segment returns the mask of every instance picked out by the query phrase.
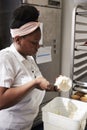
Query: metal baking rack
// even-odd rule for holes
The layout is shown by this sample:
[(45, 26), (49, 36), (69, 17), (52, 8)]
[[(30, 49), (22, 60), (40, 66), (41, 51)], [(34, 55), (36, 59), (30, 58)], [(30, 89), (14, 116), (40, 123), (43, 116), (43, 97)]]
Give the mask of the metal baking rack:
[(72, 83), (73, 91), (80, 91), (86, 93), (87, 93), (87, 5), (85, 4), (80, 4), (82, 5), (78, 5), (74, 8), (73, 12), (72, 21), (72, 39), (71, 50), (72, 48), (71, 53), (72, 53), (71, 58), (71, 78), (73, 82)]

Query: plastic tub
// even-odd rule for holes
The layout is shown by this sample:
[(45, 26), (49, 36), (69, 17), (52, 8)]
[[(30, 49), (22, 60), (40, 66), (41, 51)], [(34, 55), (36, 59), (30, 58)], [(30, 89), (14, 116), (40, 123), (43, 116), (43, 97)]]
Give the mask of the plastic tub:
[(42, 108), (42, 118), (44, 125), (44, 130), (84, 130), (85, 128), (87, 116), (87, 103), (86, 103), (72, 99), (60, 97), (57, 97), (52, 100), (46, 105)]

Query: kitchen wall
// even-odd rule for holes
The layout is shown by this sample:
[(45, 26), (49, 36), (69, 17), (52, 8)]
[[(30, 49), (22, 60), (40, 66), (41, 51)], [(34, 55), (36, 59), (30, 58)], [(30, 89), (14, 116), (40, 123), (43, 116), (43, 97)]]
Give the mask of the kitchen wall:
[[(71, 34), (72, 20), (72, 11), (74, 7), (74, 0), (62, 0), (62, 5), (63, 3), (62, 9), (63, 7), (62, 12), (62, 44), (61, 42), (62, 46), (62, 50), (61, 55), (62, 53), (61, 60), (61, 74), (68, 76), (70, 76), (70, 66), (71, 52)], [(29, 0), (23, 0), (23, 2), (27, 2)]]

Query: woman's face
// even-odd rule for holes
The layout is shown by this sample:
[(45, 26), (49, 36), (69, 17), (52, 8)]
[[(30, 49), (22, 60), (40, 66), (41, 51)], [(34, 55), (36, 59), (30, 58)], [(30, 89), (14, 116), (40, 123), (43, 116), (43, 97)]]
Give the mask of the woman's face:
[(35, 55), (38, 50), (38, 49), (40, 46), (39, 47), (39, 42), (41, 38), (41, 33), (40, 29), (38, 29), (36, 30), (30, 34), (23, 37), (20, 37), (19, 44), (19, 49), (18, 47), (19, 54), (20, 52), (22, 56), (23, 55), (25, 57), (28, 55)]

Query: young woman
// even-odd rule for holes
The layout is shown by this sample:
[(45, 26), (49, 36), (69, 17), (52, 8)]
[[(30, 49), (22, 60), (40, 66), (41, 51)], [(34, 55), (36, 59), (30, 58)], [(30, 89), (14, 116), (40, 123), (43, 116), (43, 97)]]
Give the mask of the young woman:
[(39, 106), (41, 103), (45, 94), (45, 90), (54, 90), (54, 86), (51, 86), (49, 82), (43, 77), (32, 56), (35, 55), (39, 47), (39, 43), (41, 36), (40, 26), (40, 22), (38, 22), (38, 18), (39, 14), (38, 10), (34, 7), (27, 4), (23, 5), (15, 10), (13, 14), (13, 18), (10, 31), (13, 39), (13, 42), (11, 46), (5, 49), (1, 50), (0, 55), (0, 106), (0, 130), (30, 130), (32, 126), (34, 120), (37, 115), (39, 110)]

